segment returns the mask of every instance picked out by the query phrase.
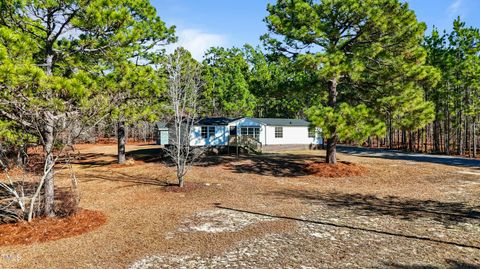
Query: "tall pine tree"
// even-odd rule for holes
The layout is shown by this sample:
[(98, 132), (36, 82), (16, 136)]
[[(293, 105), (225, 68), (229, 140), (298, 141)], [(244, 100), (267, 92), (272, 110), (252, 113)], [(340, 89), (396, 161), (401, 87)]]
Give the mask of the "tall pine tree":
[(150, 50), (174, 40), (173, 33), (175, 28), (168, 28), (158, 16), (155, 9), (148, 0), (122, 0), (114, 1), (92, 0), (44, 0), (34, 1), (0, 0), (0, 26), (11, 30), (32, 41), (33, 63), (42, 68), (45, 76), (41, 84), (3, 93), (5, 115), (12, 120), (22, 123), (31, 130), (35, 130), (32, 134), (37, 136), (42, 146), (45, 157), (45, 215), (54, 217), (54, 170), (55, 160), (54, 144), (60, 133), (58, 127), (64, 123), (74, 120), (91, 118), (94, 111), (98, 111), (106, 99), (104, 91), (99, 87), (98, 78), (109, 72), (114, 64), (124, 60), (147, 57)]
[[(283, 36), (283, 40), (271, 39), (269, 43), (275, 50), (291, 56), (305, 67), (316, 72), (317, 77), (324, 81), (327, 86), (325, 104), (320, 104), (319, 111), (341, 114), (339, 103), (347, 103), (351, 108), (343, 111), (355, 111), (357, 106), (363, 104), (371, 108), (375, 105), (375, 100), (388, 95), (387, 91), (393, 88), (383, 83), (399, 77), (404, 70), (421, 68), (424, 61), (424, 54), (420, 45), (426, 25), (418, 22), (413, 11), (408, 8), (408, 4), (393, 0), (280, 0), (275, 4), (268, 5), (269, 16), (265, 19), (271, 33)], [(318, 121), (319, 127), (323, 127), (328, 135), (326, 162), (336, 164), (336, 145), (339, 139), (339, 125), (320, 126), (323, 121)], [(378, 130), (373, 126), (369, 126), (371, 131)], [(326, 105), (330, 109), (320, 109)], [(323, 89), (311, 89), (316, 92)], [(360, 86), (362, 91), (355, 89)], [(312, 112), (318, 118), (318, 113)], [(415, 75), (420, 75), (420, 71)]]

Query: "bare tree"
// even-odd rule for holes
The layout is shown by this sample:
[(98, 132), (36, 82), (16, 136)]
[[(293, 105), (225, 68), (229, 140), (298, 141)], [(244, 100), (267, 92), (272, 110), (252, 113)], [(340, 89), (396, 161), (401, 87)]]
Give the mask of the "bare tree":
[(6, 179), (6, 182), (0, 181), (0, 223), (2, 223), (9, 219), (16, 221), (22, 220), (26, 216), (27, 208), (27, 203), (24, 190), (23, 185), (16, 186), (13, 180), (8, 171), (8, 166), (4, 160), (6, 160), (4, 151), (1, 142), (0, 145), (0, 168), (3, 173), (2, 173)]
[(190, 133), (198, 115), (198, 101), (202, 84), (201, 75), (201, 65), (192, 58), (189, 52), (182, 48), (179, 48), (172, 54), (168, 56), (165, 67), (168, 80), (167, 96), (168, 100), (167, 104), (170, 115), (169, 124), (170, 132), (170, 145), (166, 148), (167, 155), (171, 158), (175, 165), (177, 178), (179, 187), (184, 187), (184, 177), (197, 158), (203, 153), (203, 149), (190, 146), (191, 137)]
[[(72, 193), (78, 197), (76, 178), (71, 165), (73, 145), (76, 139), (106, 117), (104, 112), (105, 108), (100, 103), (93, 100), (94, 104), (88, 109), (80, 109), (71, 104), (67, 106), (67, 112), (57, 113), (52, 128), (51, 144), (47, 153), (43, 158), (45, 158), (43, 169), (38, 180), (38, 184), (32, 185), (36, 176), (26, 167), (22, 167), (23, 174), (12, 176), (9, 172), (10, 165), (6, 164), (10, 158), (5, 154), (0, 140), (0, 172), (7, 180), (7, 182), (0, 182), (0, 193), (4, 193), (0, 199), (0, 222), (5, 216), (5, 212), (12, 218), (18, 220), (22, 219), (32, 221), (35, 216), (41, 215), (52, 216), (47, 213), (54, 210), (55, 202), (53, 182), (49, 184), (48, 180), (51, 180), (56, 173), (55, 166), (60, 162), (65, 167), (70, 169), (70, 176), (72, 183)], [(17, 109), (13, 115), (19, 119), (18, 127), (21, 128), (22, 132), (38, 139), (40, 145), (48, 145), (41, 135), (41, 124), (44, 123), (38, 114), (34, 113), (29, 113), (25, 110)], [(25, 183), (28, 183), (29, 189), (23, 189)], [(12, 102), (10, 107), (15, 108), (15, 103)], [(54, 148), (54, 145), (61, 145), (60, 147)], [(60, 207), (59, 210), (65, 210)], [(22, 153), (27, 155), (27, 152)]]

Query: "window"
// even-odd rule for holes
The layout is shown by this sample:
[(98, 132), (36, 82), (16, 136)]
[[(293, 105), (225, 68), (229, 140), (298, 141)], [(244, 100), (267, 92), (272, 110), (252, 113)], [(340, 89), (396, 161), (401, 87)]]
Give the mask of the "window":
[(257, 140), (259, 138), (260, 134), (260, 128), (253, 128), (254, 130), (254, 136)]
[(256, 138), (254, 139), (259, 139), (260, 133), (260, 128), (258, 127), (242, 127), (241, 130), (241, 135), (244, 136), (250, 136)]
[(230, 135), (232, 136), (236, 136), (237, 134), (237, 126), (230, 126)]
[(241, 129), (241, 133), (242, 137), (244, 134), (245, 136), (248, 135), (248, 129), (250, 128), (246, 127), (242, 127)]
[(211, 137), (215, 137), (215, 133), (216, 131), (214, 126), (212, 127), (213, 126), (209, 127), (208, 128), (208, 136)]
[(201, 137), (206, 139), (210, 137), (214, 137), (215, 135), (215, 127), (213, 126), (202, 126), (201, 129)]
[(283, 138), (283, 127), (275, 127), (275, 138)]
[(315, 138), (316, 130), (316, 128), (314, 127), (309, 127), (308, 132), (308, 137), (311, 138)]

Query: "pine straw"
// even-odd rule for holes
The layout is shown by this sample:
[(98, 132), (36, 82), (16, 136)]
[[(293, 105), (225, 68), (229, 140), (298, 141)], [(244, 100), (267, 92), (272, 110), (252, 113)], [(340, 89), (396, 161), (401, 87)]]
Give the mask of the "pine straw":
[(194, 191), (198, 189), (204, 189), (208, 187), (208, 186), (202, 183), (192, 182), (185, 182), (183, 187), (181, 188), (177, 185), (169, 185), (164, 188), (165, 193), (166, 192), (181, 193), (186, 193)]
[[(0, 247), (0, 268), (124, 268), (151, 255), (184, 257), (188, 255), (202, 258), (189, 266), (208, 267), (208, 263), (197, 263), (217, 257), (222, 261), (233, 259), (231, 266), (242, 267), (240, 262), (251, 262), (254, 268), (316, 266), (320, 264), (330, 268), (351, 268), (418, 267), (447, 268), (456, 264), (447, 264), (446, 259), (475, 265), (480, 263), (478, 250), (424, 242), (368, 232), (363, 230), (379, 230), (456, 242), (474, 244), (478, 239), (478, 223), (475, 219), (444, 227), (441, 214), (420, 211), (434, 201), (451, 204), (453, 210), (459, 205), (466, 208), (480, 206), (480, 183), (478, 176), (456, 173), (467, 168), (416, 162), (415, 166), (405, 161), (368, 158), (338, 154), (342, 161), (350, 161), (365, 168), (366, 176), (337, 178), (317, 178), (304, 171), (305, 163), (323, 159), (325, 151), (306, 151), (242, 157), (219, 156), (218, 160), (193, 167), (185, 182), (211, 183), (208, 187), (187, 194), (163, 192), (165, 180), (174, 184), (175, 169), (160, 161), (119, 169), (110, 169), (109, 164), (115, 162), (117, 146), (91, 145), (81, 152), (90, 156), (86, 161), (99, 165), (75, 164), (82, 195), (82, 206), (100, 210), (108, 214), (108, 223), (95, 231), (76, 237), (23, 247)], [(180, 231), (183, 223), (199, 213), (215, 209), (215, 204), (235, 209), (355, 227), (360, 230), (317, 224), (303, 228), (307, 223), (285, 219), (255, 223), (235, 232), (209, 233)], [(148, 149), (158, 149), (158, 146), (145, 147), (127, 145), (127, 149), (134, 158), (133, 152)], [(70, 186), (68, 174), (60, 174), (56, 181), (58, 185)], [(2, 259), (2, 253), (21, 256), (17, 261)], [(174, 267), (178, 264), (166, 259), (163, 266)], [(217, 263), (216, 268), (226, 267), (224, 263)], [(189, 268), (188, 259), (181, 266)], [(259, 169), (248, 169), (254, 163)], [(439, 212), (449, 209), (435, 207)], [(406, 221), (402, 216), (413, 216)], [(270, 236), (276, 240), (266, 240)]]
[(314, 176), (321, 177), (327, 177), (332, 178), (354, 176), (359, 176), (363, 175), (367, 170), (356, 164), (348, 162), (337, 162), (337, 164), (328, 164), (324, 162), (314, 162), (306, 164), (306, 172)]
[(128, 167), (137, 166), (145, 164), (145, 162), (132, 159), (127, 159), (124, 164), (114, 163), (110, 165), (109, 164), (109, 168), (124, 168)]
[(82, 209), (75, 215), (65, 218), (44, 218), (35, 220), (31, 223), (23, 222), (21, 223), (0, 225), (0, 246), (15, 245), (26, 245), (38, 242), (44, 242), (56, 240), (64, 238), (71, 237), (86, 233), (94, 230), (106, 223), (107, 219), (103, 213), (96, 211)]
[(0, 171), (0, 181), (4, 181), (8, 179), (8, 177), (13, 178), (20, 178), (24, 176), (25, 174), (25, 173), (21, 168), (17, 167), (14, 167), (8, 171), (8, 174), (3, 171)]

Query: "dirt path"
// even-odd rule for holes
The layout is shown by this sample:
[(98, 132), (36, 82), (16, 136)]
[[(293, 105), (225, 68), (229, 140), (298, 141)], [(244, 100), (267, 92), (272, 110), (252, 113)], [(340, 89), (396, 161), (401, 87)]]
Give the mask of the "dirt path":
[(239, 158), (225, 156), (211, 157), (203, 161), (191, 171), (187, 180), (205, 186), (190, 193), (165, 193), (165, 184), (173, 181), (174, 172), (160, 157), (156, 146), (131, 146), (127, 148), (135, 162), (133, 166), (115, 167), (115, 146), (80, 146), (83, 158), (75, 166), (80, 183), (83, 207), (104, 212), (108, 218), (107, 224), (94, 232), (47, 243), (24, 246), (0, 247), (0, 268), (226, 268), (369, 268), (480, 268), (480, 176), (460, 171), (476, 171), (471, 167), (460, 167), (435, 163), (414, 162), (410, 160), (373, 158), (339, 154), (340, 160), (357, 163), (367, 169), (368, 173), (362, 176), (339, 178), (320, 178), (307, 174), (301, 169), (303, 162), (321, 159), (324, 151), (299, 151)]

